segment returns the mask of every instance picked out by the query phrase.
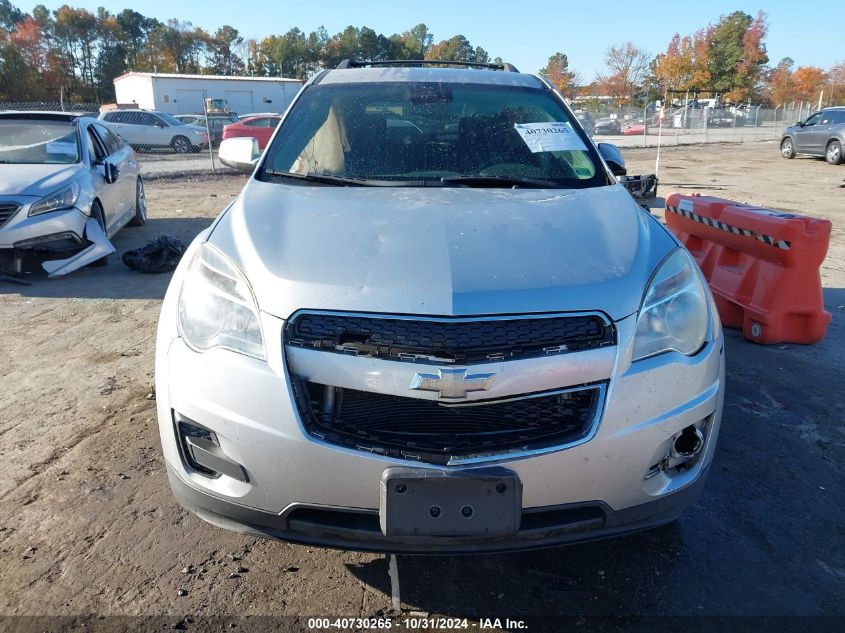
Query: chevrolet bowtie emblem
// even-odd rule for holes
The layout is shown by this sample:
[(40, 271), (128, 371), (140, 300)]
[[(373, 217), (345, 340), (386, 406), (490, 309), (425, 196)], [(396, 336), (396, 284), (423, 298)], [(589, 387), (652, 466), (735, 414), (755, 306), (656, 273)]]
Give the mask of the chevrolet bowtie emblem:
[(437, 392), (440, 398), (460, 399), (467, 397), (467, 393), (471, 391), (489, 391), (495, 373), (487, 373), (467, 375), (467, 368), (448, 369), (437, 369), (438, 374), (416, 373), (409, 388), (413, 390), (432, 391)]

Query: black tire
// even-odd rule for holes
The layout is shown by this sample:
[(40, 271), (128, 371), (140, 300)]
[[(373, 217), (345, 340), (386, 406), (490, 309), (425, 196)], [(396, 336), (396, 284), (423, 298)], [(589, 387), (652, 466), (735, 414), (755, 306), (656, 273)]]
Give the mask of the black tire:
[(832, 165), (837, 165), (845, 161), (845, 157), (843, 155), (842, 144), (837, 140), (831, 140), (826, 147), (825, 156), (825, 160)]
[(143, 181), (139, 175), (136, 182), (136, 191), (135, 214), (133, 218), (128, 223), (129, 226), (137, 227), (145, 224), (147, 217), (147, 207)]
[[(95, 202), (92, 206), (92, 217), (97, 220), (104, 232), (106, 232), (105, 216), (102, 208), (99, 202)], [(108, 265), (108, 255), (107, 255), (91, 263), (87, 266), (96, 267), (100, 267)]]
[(783, 158), (788, 159), (794, 159), (796, 155), (794, 145), (794, 141), (789, 137), (787, 137), (782, 140), (780, 147), (780, 151)]
[(171, 147), (175, 153), (180, 154), (184, 154), (189, 153), (192, 149), (192, 145), (189, 139), (184, 136), (180, 135), (173, 138), (171, 142)]

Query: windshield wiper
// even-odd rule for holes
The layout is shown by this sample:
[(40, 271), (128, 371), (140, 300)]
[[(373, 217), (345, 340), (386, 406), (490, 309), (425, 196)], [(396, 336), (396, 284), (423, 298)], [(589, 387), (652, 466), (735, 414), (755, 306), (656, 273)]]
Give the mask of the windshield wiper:
[(302, 174), (265, 169), (264, 173), (271, 177), (290, 178), (300, 180), (336, 185), (353, 186), (373, 186), (373, 182), (360, 178), (343, 177), (324, 174), (319, 174), (311, 172)]
[(325, 184), (341, 186), (397, 187), (411, 187), (442, 186), (441, 181), (415, 180), (369, 179), (365, 178), (337, 176), (310, 172), (303, 174), (266, 169), (263, 173), (269, 176), (281, 178), (288, 178)]
[(464, 175), (466, 176), (450, 176), (441, 178), (441, 182), (451, 184), (461, 185), (469, 187), (488, 187), (507, 186), (521, 188), (560, 188), (560, 185), (552, 181), (539, 179), (499, 176)]

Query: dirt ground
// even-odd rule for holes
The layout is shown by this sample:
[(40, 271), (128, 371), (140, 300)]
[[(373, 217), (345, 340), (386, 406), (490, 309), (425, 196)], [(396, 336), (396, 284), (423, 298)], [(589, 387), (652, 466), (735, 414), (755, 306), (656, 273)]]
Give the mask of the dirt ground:
[[(385, 556), (334, 551), (249, 538), (212, 527), (180, 508), (170, 494), (160, 451), (153, 401), (149, 399), (156, 323), (168, 276), (134, 274), (120, 262), (118, 255), (165, 233), (189, 241), (240, 191), (244, 175), (150, 180), (147, 185), (151, 219), (144, 228), (124, 230), (113, 240), (118, 251), (104, 268), (89, 268), (55, 280), (33, 274), (27, 287), (0, 283), (0, 601), (0, 630), (43, 629), (109, 622), (116, 628), (209, 630), (217, 616), (371, 616), (391, 609), (392, 590)], [(558, 628), (544, 617), (569, 616), (577, 630), (588, 630), (591, 616), (845, 616), (845, 397), (845, 187), (845, 166), (834, 167), (815, 159), (782, 160), (773, 142), (741, 145), (687, 146), (662, 149), (660, 194), (694, 191), (833, 219), (833, 242), (822, 270), (826, 307), (834, 316), (826, 339), (816, 346), (754, 346), (733, 331), (727, 335), (728, 387), (722, 434), (714, 467), (701, 500), (677, 524), (624, 538), (528, 554), (473, 557), (398, 557), (402, 611), (478, 619), (488, 617), (533, 618), (531, 630)], [(625, 149), (630, 173), (653, 172), (655, 149)], [(20, 619), (31, 616), (86, 616), (83, 622)], [(161, 616), (150, 620), (99, 620), (87, 616)], [(233, 619), (226, 626), (243, 627), (245, 621)]]

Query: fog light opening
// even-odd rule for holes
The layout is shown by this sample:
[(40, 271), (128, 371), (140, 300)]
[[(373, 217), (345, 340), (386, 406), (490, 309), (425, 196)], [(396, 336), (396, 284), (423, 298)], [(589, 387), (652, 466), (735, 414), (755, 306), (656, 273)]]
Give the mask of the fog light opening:
[(694, 458), (702, 450), (704, 443), (704, 438), (702, 433), (695, 425), (691, 425), (683, 429), (683, 431), (673, 440), (672, 447), (671, 458), (687, 460)]
[(689, 468), (695, 464), (705, 445), (705, 436), (699, 425), (705, 428), (708, 420), (706, 419), (696, 424), (687, 426), (669, 440), (669, 447), (660, 461), (650, 466), (644, 476), (645, 481), (662, 473), (671, 474), (673, 470), (678, 472)]
[(217, 478), (224, 475), (243, 482), (249, 482), (249, 478), (244, 468), (225, 454), (215, 433), (177, 415), (177, 433), (181, 452), (186, 465), (192, 470), (204, 476), (211, 478)]

